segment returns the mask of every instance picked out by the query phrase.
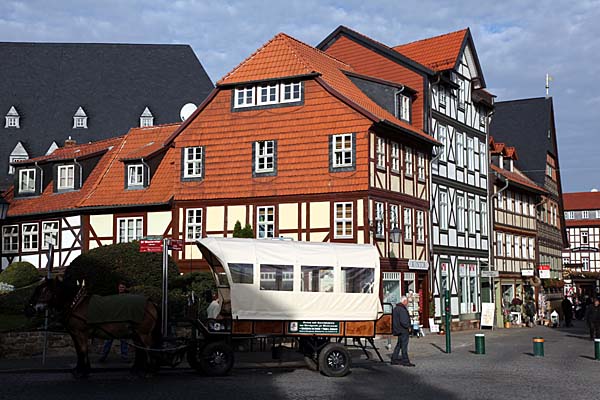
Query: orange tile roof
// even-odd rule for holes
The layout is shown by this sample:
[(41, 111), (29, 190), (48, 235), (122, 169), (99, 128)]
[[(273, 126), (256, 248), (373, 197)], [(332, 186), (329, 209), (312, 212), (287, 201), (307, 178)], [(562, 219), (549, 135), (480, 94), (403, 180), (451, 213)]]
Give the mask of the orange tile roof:
[(173, 166), (174, 161), (179, 158), (174, 151), (167, 150), (165, 155), (151, 179), (150, 185), (146, 188), (137, 190), (129, 190), (125, 188), (125, 164), (120, 160), (127, 159), (138, 159), (142, 156), (156, 154), (159, 148), (158, 144), (162, 144), (181, 124), (168, 124), (142, 128), (134, 128), (129, 131), (120, 144), (112, 153), (112, 157), (107, 167), (103, 169), (101, 177), (79, 203), (79, 207), (93, 207), (135, 205), (164, 204), (168, 203), (172, 196), (175, 179), (179, 176), (178, 172), (174, 173)]
[(509, 171), (505, 169), (499, 167), (491, 163), (491, 169), (498, 173), (502, 175), (507, 179), (512, 182), (536, 191), (542, 193), (546, 193), (547, 191), (541, 187), (537, 185), (531, 180), (518, 171)]
[(600, 192), (585, 192), (563, 193), (563, 204), (564, 210), (600, 210)]
[(51, 154), (20, 161), (16, 164), (22, 165), (29, 164), (36, 162), (40, 163), (47, 162), (51, 162), (67, 160), (79, 159), (98, 154), (98, 153), (106, 151), (121, 141), (123, 136), (115, 137), (88, 143), (82, 144), (77, 144), (56, 149)]
[(393, 47), (393, 49), (411, 59), (435, 71), (443, 71), (455, 68), (465, 37), (469, 31), (468, 28), (457, 31), (430, 38), (425, 39)]
[(352, 67), (319, 50), (282, 33), (279, 33), (219, 81), (217, 85), (241, 84), (247, 82), (278, 79), (286, 77), (314, 74), (319, 74), (326, 88), (331, 89), (353, 106), (358, 107), (359, 111), (368, 116), (375, 122), (382, 121), (388, 121), (419, 137), (433, 143), (437, 142), (427, 134), (411, 125), (400, 120), (378, 105), (353, 84), (344, 71), (354, 72)]
[[(98, 163), (83, 184), (82, 188), (77, 191), (54, 193), (54, 186), (52, 180), (45, 188), (41, 195), (36, 197), (20, 198), (14, 198), (14, 187), (11, 187), (6, 193), (5, 198), (10, 204), (8, 213), (8, 217), (12, 217), (57, 212), (73, 210), (77, 208), (78, 204), (84, 196), (90, 192), (103, 172), (107, 167), (112, 159), (120, 143), (124, 140), (123, 137), (118, 137), (91, 143), (93, 144), (77, 145), (63, 149), (57, 149), (53, 154), (59, 152), (51, 161), (56, 161), (75, 158), (71, 155), (76, 154), (81, 158), (81, 154), (88, 154), (97, 153), (102, 149), (108, 150), (101, 157)], [(42, 157), (45, 161), (49, 161), (49, 156)], [(80, 153), (75, 151), (79, 149), (83, 150)]]

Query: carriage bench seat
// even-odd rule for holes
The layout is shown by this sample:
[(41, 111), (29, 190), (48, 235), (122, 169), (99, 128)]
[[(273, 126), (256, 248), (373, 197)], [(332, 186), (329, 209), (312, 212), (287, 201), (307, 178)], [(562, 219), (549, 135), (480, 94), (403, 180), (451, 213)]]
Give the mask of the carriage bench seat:
[(144, 316), (144, 311), (147, 300), (146, 296), (129, 294), (118, 294), (120, 295), (102, 296), (92, 295), (90, 298), (87, 317), (89, 324), (97, 324), (111, 322), (131, 322), (138, 323), (142, 321)]

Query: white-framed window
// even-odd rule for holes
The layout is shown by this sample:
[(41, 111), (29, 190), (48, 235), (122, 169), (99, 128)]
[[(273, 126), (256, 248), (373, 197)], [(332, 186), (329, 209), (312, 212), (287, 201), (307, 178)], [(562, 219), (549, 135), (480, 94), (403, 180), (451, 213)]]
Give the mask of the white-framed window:
[(39, 247), (39, 237), (38, 226), (37, 222), (32, 224), (22, 224), (22, 251), (37, 251)]
[(425, 229), (424, 212), (421, 210), (417, 210), (416, 213), (416, 221), (417, 237), (417, 241), (420, 242), (424, 242), (425, 238), (425, 233), (424, 235)]
[(546, 174), (547, 176), (552, 178), (553, 176), (553, 167), (551, 165), (547, 164), (546, 165)]
[(353, 238), (353, 203), (349, 202), (344, 202), (342, 203), (334, 203), (335, 215), (334, 219), (335, 227), (334, 238)]
[(257, 208), (257, 238), (271, 238), (275, 237), (275, 206), (261, 206)]
[(2, 227), (2, 253), (14, 253), (18, 252), (19, 246), (19, 238), (18, 225), (8, 225)]
[(19, 193), (35, 193), (35, 182), (36, 172), (34, 168), (19, 169)]
[(353, 134), (341, 134), (333, 136), (333, 168), (346, 167), (351, 167), (353, 164)]
[(464, 232), (465, 230), (465, 199), (463, 194), (458, 194), (456, 195), (457, 203), (457, 210), (456, 223), (458, 232)]
[(250, 86), (248, 87), (241, 87), (235, 88), (234, 103), (234, 108), (240, 108), (254, 106), (255, 104), (255, 87)]
[(503, 254), (503, 246), (504, 241), (503, 238), (503, 233), (499, 232), (496, 232), (496, 238), (497, 242), (496, 249), (497, 256), (502, 256)]
[(469, 197), (467, 201), (468, 215), (468, 230), (470, 234), (475, 234), (476, 232), (476, 216), (475, 199), (471, 197)]
[(410, 114), (411, 102), (409, 97), (402, 94), (398, 94), (397, 99), (397, 106), (398, 110), (397, 113), (397, 117), (403, 121), (410, 122)]
[(391, 204), (389, 207), (389, 211), (390, 215), (389, 214), (390, 222), (390, 230), (395, 228), (399, 228), (398, 221), (399, 216), (398, 213), (398, 205)]
[(487, 236), (488, 234), (488, 216), (487, 205), (487, 201), (483, 200), (480, 199), (480, 216), (481, 220), (480, 222), (481, 226), (480, 231), (481, 229), (481, 235), (483, 236)]
[(582, 270), (585, 271), (589, 271), (590, 267), (590, 262), (589, 257), (582, 257)]
[(141, 115), (140, 116), (140, 127), (145, 128), (143, 127), (148, 127), (153, 126), (153, 122), (154, 118), (148, 107), (145, 107), (145, 108)]
[(447, 153), (448, 149), (447, 142), (447, 127), (443, 125), (438, 125), (438, 140), (440, 141), (441, 145), (439, 149), (440, 153), (439, 161), (447, 161)]
[(600, 219), (600, 210), (596, 210), (596, 219)]
[(257, 86), (257, 105), (265, 105), (274, 104), (278, 103), (278, 95), (279, 85), (275, 84), (267, 84), (269, 85)]
[(467, 137), (467, 168), (470, 170), (474, 170), (474, 139), (470, 137)]
[(574, 212), (572, 211), (566, 211), (564, 214), (566, 220), (574, 219)]
[(404, 225), (404, 241), (410, 242), (412, 239), (413, 234), (412, 233), (412, 209), (410, 208), (406, 208), (406, 206), (403, 210), (403, 214), (404, 218), (403, 217)]
[(486, 145), (484, 142), (480, 142), (480, 171), (483, 175), (487, 173), (487, 154)]
[(514, 209), (516, 214), (520, 214), (522, 213), (521, 200), (521, 196), (519, 193), (515, 193), (514, 196)]
[(404, 149), (404, 157), (405, 171), (405, 175), (409, 177), (413, 175), (413, 155), (412, 148), (405, 146)]
[(462, 78), (458, 78), (459, 89), (458, 90), (458, 106), (460, 109), (464, 109), (465, 105), (466, 97), (466, 83), (464, 79)]
[(586, 209), (586, 211), (582, 211), (582, 219), (588, 219), (589, 217), (589, 213)]
[(400, 168), (400, 147), (398, 143), (396, 142), (391, 142), (391, 167), (392, 171), (399, 172)]
[(74, 165), (60, 165), (57, 170), (58, 176), (57, 183), (57, 187), (59, 190), (68, 189), (74, 189), (74, 174), (75, 170)]
[(269, 140), (267, 141), (259, 141), (254, 143), (255, 149), (255, 164), (254, 162), (255, 169), (255, 173), (260, 173), (273, 172), (275, 169), (275, 140)]
[(377, 161), (377, 168), (385, 169), (386, 165), (386, 154), (385, 147), (386, 149), (385, 139), (380, 137), (377, 137), (376, 151)]
[(128, 187), (137, 186), (143, 186), (143, 171), (144, 167), (143, 164), (135, 164), (131, 165), (128, 165)]
[(302, 97), (301, 82), (293, 82), (289, 83), (281, 83), (281, 103), (290, 102), (301, 101)]
[(534, 258), (533, 256), (529, 256), (528, 253), (527, 242), (527, 238), (523, 237), (521, 239), (521, 250), (522, 258), (526, 259), (533, 258)]
[(513, 204), (512, 193), (509, 191), (507, 191), (506, 194), (506, 207), (508, 211), (513, 211)]
[(87, 120), (88, 118), (85, 112), (82, 107), (79, 107), (73, 117), (73, 129), (87, 129)]
[(444, 230), (448, 229), (448, 196), (446, 191), (440, 189), (439, 194), (439, 227)]
[(479, 148), (479, 142), (478, 138), (474, 138), (474, 159), (473, 166), (475, 170), (479, 170), (480, 169), (481, 157), (480, 159)]
[(11, 107), (5, 117), (5, 128), (20, 128), (20, 117), (14, 106), (11, 106)]
[(203, 213), (201, 208), (194, 208), (192, 209), (186, 209), (186, 241), (194, 241), (200, 239), (202, 236), (202, 217)]
[(203, 162), (203, 147), (185, 147), (184, 150), (184, 178), (202, 178)]
[(131, 217), (129, 218), (117, 218), (117, 224), (119, 229), (118, 234), (118, 243), (124, 243), (139, 240), (143, 237), (143, 217)]
[(440, 107), (445, 108), (446, 104), (446, 92), (445, 87), (441, 86), (438, 86), (438, 98)]
[(534, 241), (534, 238), (529, 238), (529, 259), (535, 259)]
[(480, 108), (479, 119), (480, 128), (484, 128), (485, 130), (486, 122), (486, 117), (485, 112), (482, 108), (481, 110)]
[(503, 192), (498, 192), (497, 201), (497, 202), (498, 209), (503, 209), (504, 207), (504, 201)]
[(514, 236), (514, 254), (515, 258), (519, 258), (521, 257), (520, 246), (520, 237), (518, 236)]
[(379, 202), (375, 202), (375, 233), (377, 238), (384, 238), (385, 234), (384, 233), (384, 203)]
[(510, 234), (506, 234), (506, 239), (505, 243), (506, 247), (506, 253), (505, 251), (506, 257), (511, 257), (513, 257), (512, 256), (513, 236)]
[(424, 181), (425, 179), (426, 168), (425, 167), (425, 157), (424, 153), (418, 152), (417, 155), (417, 176), (419, 180)]
[(581, 231), (581, 244), (583, 245), (585, 245), (589, 244), (589, 233), (586, 231)]
[(58, 235), (59, 225), (58, 221), (46, 221), (42, 223), (42, 249), (44, 250), (48, 249), (50, 244), (54, 246), (58, 246)]
[(456, 132), (456, 165), (459, 167), (464, 167), (464, 154), (465, 150), (464, 137), (463, 133), (459, 132)]
[(8, 174), (13, 175), (15, 170), (14, 166), (12, 165), (11, 164), (16, 161), (29, 159), (28, 158), (28, 156), (24, 155), (10, 155), (9, 158), (9, 163)]

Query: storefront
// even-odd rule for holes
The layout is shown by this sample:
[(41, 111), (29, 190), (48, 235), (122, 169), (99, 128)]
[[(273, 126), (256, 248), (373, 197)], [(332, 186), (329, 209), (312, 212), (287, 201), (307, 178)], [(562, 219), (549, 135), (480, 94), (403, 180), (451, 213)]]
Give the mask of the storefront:
[(400, 300), (402, 296), (407, 296), (409, 302), (407, 306), (412, 321), (426, 327), (429, 314), (427, 307), (429, 303), (427, 297), (427, 288), (428, 284), (427, 271), (386, 271), (382, 272), (382, 301), (388, 312), (390, 305), (385, 303), (391, 304), (391, 307), (395, 306)]

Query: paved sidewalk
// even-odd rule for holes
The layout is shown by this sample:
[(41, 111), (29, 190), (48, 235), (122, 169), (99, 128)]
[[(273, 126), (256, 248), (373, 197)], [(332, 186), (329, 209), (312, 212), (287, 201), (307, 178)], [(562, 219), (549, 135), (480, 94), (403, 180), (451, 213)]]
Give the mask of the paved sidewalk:
[[(590, 356), (593, 356), (591, 342), (588, 347), (583, 341), (589, 339), (588, 333), (584, 323), (580, 321), (574, 321), (574, 328), (563, 328), (555, 329), (539, 326), (532, 328), (517, 328), (452, 332), (451, 336), (452, 346), (452, 353), (474, 353), (474, 335), (478, 333), (485, 333), (486, 349), (492, 352), (501, 350), (508, 341), (517, 348), (532, 349), (532, 337), (539, 336), (546, 338), (546, 351), (552, 351), (551, 349), (567, 337), (581, 339), (584, 348), (590, 347)], [(0, 359), (0, 373), (15, 372), (61, 372), (70, 371), (74, 366), (76, 361), (74, 352), (72, 355), (49, 355), (44, 366), (41, 355), (24, 359)], [(290, 350), (282, 352), (280, 360), (273, 360), (270, 351), (258, 352), (236, 352), (234, 369), (271, 368), (304, 368), (305, 366), (301, 355), (294, 351)], [(409, 345), (409, 353), (413, 362), (418, 363), (422, 361), (448, 356), (445, 352), (445, 335), (428, 334), (424, 337), (411, 337)], [(97, 362), (98, 355), (92, 353), (91, 357), (93, 370), (98, 371), (128, 370), (131, 366), (131, 362), (124, 362), (120, 360), (118, 354), (111, 354), (107, 361), (103, 363)], [(376, 338), (375, 344), (386, 363), (390, 360), (391, 353), (396, 343), (396, 338), (391, 336), (391, 346), (387, 348), (388, 338)], [(367, 360), (360, 348), (352, 348), (353, 364), (358, 365), (378, 361), (375, 352), (369, 351), (371, 359)], [(189, 364), (184, 360), (176, 369), (190, 369)], [(168, 371), (171, 367), (162, 367)], [(349, 338), (348, 345), (353, 342)]]

